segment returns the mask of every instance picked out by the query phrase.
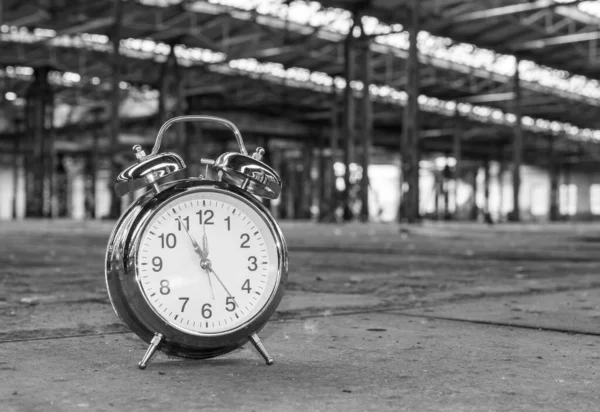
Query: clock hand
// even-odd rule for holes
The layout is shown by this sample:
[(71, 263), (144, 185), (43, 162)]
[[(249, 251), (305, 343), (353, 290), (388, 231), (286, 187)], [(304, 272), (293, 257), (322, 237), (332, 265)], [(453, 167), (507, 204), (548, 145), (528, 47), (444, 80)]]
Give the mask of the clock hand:
[(204, 259), (207, 259), (208, 257), (209, 252), (208, 241), (204, 223), (202, 224), (203, 232), (203, 241)]
[(196, 240), (194, 239), (184, 223), (182, 222), (180, 217), (177, 217), (178, 220), (188, 236), (194, 248), (194, 251), (198, 254), (201, 259), (205, 259), (206, 258), (204, 250), (200, 246)]
[(232, 299), (236, 307), (240, 307), (239, 306), (235, 300), (235, 299), (228, 290), (220, 278), (214, 271), (211, 264), (209, 263), (208, 267), (207, 265), (207, 270), (215, 276), (215, 277), (219, 282), (225, 291), (227, 293), (228, 297)]
[[(187, 227), (182, 221), (180, 217), (177, 218), (187, 234), (194, 248), (194, 251), (197, 253), (201, 260), (201, 267), (206, 270), (203, 265), (203, 263), (207, 257), (207, 253), (202, 249), (198, 243), (193, 237), (187, 228)], [(209, 285), (211, 290), (212, 301), (215, 299), (214, 290), (210, 276), (210, 272), (206, 271), (207, 277), (209, 281)]]

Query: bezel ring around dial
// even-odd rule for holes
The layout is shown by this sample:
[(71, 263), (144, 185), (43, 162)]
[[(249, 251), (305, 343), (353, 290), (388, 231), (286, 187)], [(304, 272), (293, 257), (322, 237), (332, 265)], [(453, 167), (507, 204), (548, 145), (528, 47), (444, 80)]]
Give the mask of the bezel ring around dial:
[[(231, 351), (245, 342), (250, 334), (260, 331), (273, 313), (281, 300), (287, 278), (287, 251), (284, 239), (278, 226), (271, 214), (260, 202), (242, 190), (225, 183), (195, 179), (191, 179), (172, 183), (158, 194), (146, 193), (127, 210), (117, 224), (110, 238), (106, 259), (106, 279), (110, 298), (116, 313), (132, 330), (146, 342), (150, 342), (155, 333), (161, 333), (164, 337), (164, 342), (161, 346), (162, 351), (173, 355), (194, 358), (203, 358), (215, 356)], [(266, 223), (275, 241), (277, 252), (277, 277), (274, 288), (266, 303), (255, 315), (239, 326), (227, 332), (207, 334), (185, 332), (172, 326), (157, 314), (149, 303), (139, 284), (136, 262), (139, 244), (147, 226), (155, 214), (168, 203), (196, 192), (218, 192), (235, 197), (252, 207)]]

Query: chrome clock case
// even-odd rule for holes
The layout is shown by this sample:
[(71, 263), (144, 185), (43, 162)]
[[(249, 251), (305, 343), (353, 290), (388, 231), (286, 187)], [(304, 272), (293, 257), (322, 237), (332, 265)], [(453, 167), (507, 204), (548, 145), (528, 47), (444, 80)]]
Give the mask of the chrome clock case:
[[(117, 193), (121, 195), (146, 187), (152, 188), (133, 203), (120, 218), (109, 239), (105, 262), (106, 283), (110, 299), (115, 312), (128, 327), (150, 346), (138, 366), (143, 370), (157, 349), (172, 356), (196, 359), (210, 358), (229, 352), (250, 341), (270, 365), (274, 362), (256, 334), (263, 328), (283, 297), (288, 271), (287, 248), (280, 229), (270, 212), (255, 196), (277, 198), (281, 190), (281, 181), (275, 171), (261, 161), (264, 150), (259, 148), (252, 156), (248, 156), (239, 132), (233, 124), (224, 119), (208, 116), (183, 116), (172, 119), (165, 123), (159, 132), (156, 143), (151, 154), (146, 156), (139, 146), (134, 147), (138, 162), (119, 175), (115, 186)], [(277, 273), (276, 286), (261, 309), (244, 323), (230, 330), (218, 333), (195, 333), (181, 330), (163, 319), (155, 312), (141, 289), (137, 258), (143, 234), (154, 216), (167, 204), (181, 197), (186, 197), (200, 192), (213, 192), (227, 195), (247, 204), (264, 220), (275, 242), (277, 253)], [(183, 121), (215, 121), (228, 127), (234, 132), (240, 148), (240, 153), (225, 153), (215, 161), (203, 159), (202, 164), (211, 165), (222, 181), (192, 178), (165, 183), (169, 178), (184, 170), (185, 166), (181, 158), (173, 153), (159, 153), (162, 135), (171, 124)]]

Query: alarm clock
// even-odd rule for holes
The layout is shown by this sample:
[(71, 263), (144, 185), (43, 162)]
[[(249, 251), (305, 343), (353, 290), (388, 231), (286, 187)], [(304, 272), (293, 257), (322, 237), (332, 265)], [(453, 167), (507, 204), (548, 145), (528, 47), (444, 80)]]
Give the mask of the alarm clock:
[[(287, 248), (279, 226), (260, 198), (275, 199), (280, 195), (282, 184), (279, 175), (261, 159), (265, 151), (260, 147), (250, 156), (246, 150), (241, 134), (235, 125), (226, 119), (210, 116), (191, 115), (172, 118), (161, 126), (151, 153), (147, 155), (140, 146), (133, 146), (137, 162), (119, 174), (115, 186), (116, 193), (120, 196), (142, 189), (148, 189), (120, 217), (109, 239), (105, 262), (106, 285), (112, 306), (121, 320), (149, 346), (138, 365), (141, 370), (145, 368), (157, 350), (171, 356), (195, 359), (206, 359), (227, 353), (250, 341), (270, 366), (273, 362), (257, 334), (262, 329), (281, 301), (288, 272)], [(201, 164), (211, 167), (217, 179), (211, 180), (202, 176), (177, 179), (185, 167), (182, 157), (174, 153), (159, 152), (163, 135), (174, 122), (211, 121), (227, 127), (234, 132), (240, 151), (224, 153), (216, 159), (201, 159)]]

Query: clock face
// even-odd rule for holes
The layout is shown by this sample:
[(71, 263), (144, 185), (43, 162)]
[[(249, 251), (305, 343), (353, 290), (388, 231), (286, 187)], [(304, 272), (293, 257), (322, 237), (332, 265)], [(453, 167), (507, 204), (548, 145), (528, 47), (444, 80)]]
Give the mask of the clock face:
[(185, 332), (200, 335), (222, 334), (240, 327), (255, 317), (268, 302), (279, 283), (280, 272), (279, 263), (278, 241), (267, 222), (258, 210), (241, 197), (224, 191), (205, 190), (188, 193), (169, 202), (159, 209), (150, 220), (142, 234), (137, 256), (137, 270), (138, 282), (147, 301), (161, 318), (174, 327)]

